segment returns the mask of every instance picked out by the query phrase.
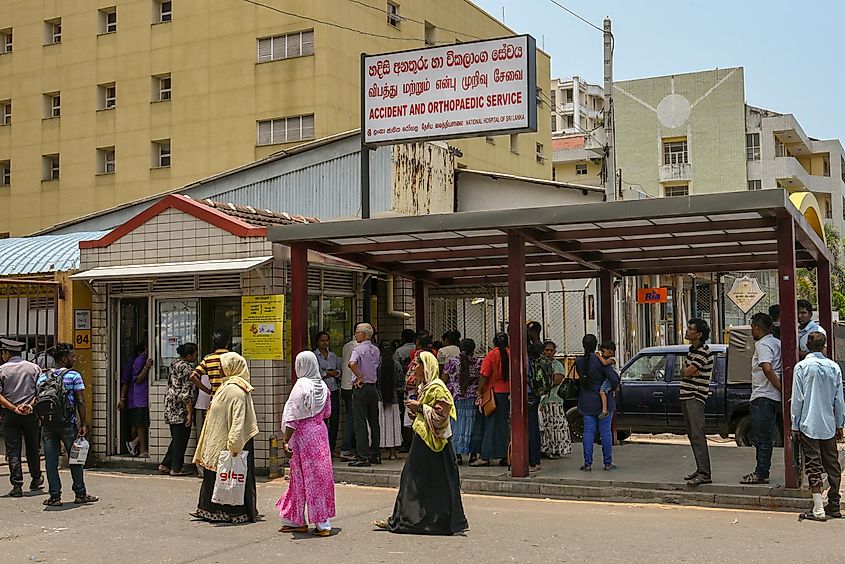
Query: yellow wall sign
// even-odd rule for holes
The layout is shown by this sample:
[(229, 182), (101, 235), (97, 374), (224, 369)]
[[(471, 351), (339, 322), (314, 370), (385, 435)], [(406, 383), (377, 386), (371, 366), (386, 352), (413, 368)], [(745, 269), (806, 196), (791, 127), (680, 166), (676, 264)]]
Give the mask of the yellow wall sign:
[(74, 343), (74, 349), (91, 349), (91, 329), (81, 330), (75, 330)]
[(245, 358), (255, 360), (280, 360), (284, 359), (283, 334), (284, 312), (284, 295), (265, 295), (261, 296), (242, 296), (242, 353)]

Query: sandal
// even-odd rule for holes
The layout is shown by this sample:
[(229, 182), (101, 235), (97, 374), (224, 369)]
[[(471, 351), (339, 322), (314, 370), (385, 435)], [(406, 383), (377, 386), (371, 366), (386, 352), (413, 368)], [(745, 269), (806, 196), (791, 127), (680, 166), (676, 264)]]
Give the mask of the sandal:
[(582, 465), (579, 469), (580, 471), (589, 472), (592, 470), (592, 469), (591, 465)]
[(172, 470), (169, 472), (169, 476), (174, 477), (178, 477), (191, 476), (192, 474), (191, 472), (182, 470), (183, 471), (176, 472)]
[(295, 526), (283, 525), (279, 530), (279, 532), (286, 533), (304, 533), (308, 532), (308, 525), (302, 526)]
[(739, 483), (751, 485), (752, 484), (768, 484), (770, 479), (766, 478), (762, 478), (757, 475), (756, 472), (753, 472), (748, 474), (741, 479)]
[(799, 515), (798, 520), (801, 521), (808, 520), (820, 522), (825, 522), (828, 520), (827, 516), (823, 516), (819, 517), (815, 515), (812, 511), (808, 511)]
[(86, 493), (86, 494), (76, 496), (74, 502), (76, 504), (82, 504), (93, 503), (99, 501), (99, 497), (90, 495)]
[(313, 531), (313, 535), (317, 536), (318, 537), (327, 537), (331, 536), (332, 530), (330, 529), (323, 529), (315, 528)]
[(380, 529), (387, 530), (389, 529), (389, 525), (387, 521), (388, 520), (376, 520), (372, 521), (373, 526), (374, 526)]
[(50, 497), (50, 498), (44, 501), (42, 504), (46, 506), (59, 507), (63, 505), (63, 503), (59, 497)]
[(469, 466), (474, 467), (489, 467), (490, 465), (490, 461), (488, 460), (477, 459), (477, 460), (470, 463)]
[(163, 465), (159, 465), (157, 469), (160, 474), (164, 475), (168, 474), (173, 470)]

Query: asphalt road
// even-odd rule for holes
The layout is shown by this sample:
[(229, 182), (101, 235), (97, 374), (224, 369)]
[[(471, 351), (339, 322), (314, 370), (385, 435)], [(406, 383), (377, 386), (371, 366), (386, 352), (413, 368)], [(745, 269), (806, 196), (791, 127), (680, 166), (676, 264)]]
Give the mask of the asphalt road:
[(116, 472), (86, 471), (86, 480), (90, 493), (101, 496), (101, 502), (87, 506), (74, 506), (69, 488), (71, 476), (62, 471), (66, 504), (61, 508), (44, 508), (41, 504), (46, 494), (28, 496), (22, 499), (0, 498), (0, 562), (59, 562), (63, 561), (116, 562), (301, 562), (338, 563), (361, 562), (609, 562), (810, 562), (839, 561), (845, 549), (845, 520), (825, 523), (798, 522), (796, 514), (667, 506), (542, 500), (467, 495), (463, 498), (471, 528), (465, 535), (452, 537), (425, 537), (398, 535), (372, 529), (371, 520), (388, 516), (395, 497), (395, 490), (338, 485), (336, 490), (338, 510), (333, 537), (325, 538), (280, 533), (274, 504), (285, 488), (284, 482), (258, 483), (259, 508), (267, 516), (256, 524), (221, 527), (191, 520), (187, 513), (195, 508), (200, 481), (195, 478), (175, 478)]

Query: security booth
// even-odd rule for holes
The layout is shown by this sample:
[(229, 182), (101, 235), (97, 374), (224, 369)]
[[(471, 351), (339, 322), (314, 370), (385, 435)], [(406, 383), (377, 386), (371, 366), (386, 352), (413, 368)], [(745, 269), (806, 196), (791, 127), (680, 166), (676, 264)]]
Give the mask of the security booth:
[[(797, 207), (781, 189), (647, 200), (459, 213), (413, 217), (368, 219), (270, 227), (269, 240), (291, 246), (291, 278), (292, 356), (305, 348), (307, 329), (307, 281), (308, 251), (315, 251), (415, 280), (415, 320), (421, 329), (429, 318), (429, 288), (499, 284), (508, 290), (508, 331), (510, 340), (512, 476), (528, 477), (527, 402), (524, 359), (527, 354), (525, 328), (525, 297), (527, 281), (595, 278), (598, 285), (599, 339), (614, 337), (615, 282), (623, 277), (737, 270), (778, 270), (783, 352), (784, 408), (788, 410), (793, 368), (797, 361), (797, 323), (795, 273), (798, 267), (817, 268), (819, 308), (822, 326), (830, 330), (832, 318), (830, 268), (833, 259), (825, 244), (817, 210), (809, 206)], [(788, 411), (784, 417), (786, 485), (796, 487)]]
[[(197, 201), (179, 194), (165, 197), (120, 226), (94, 240), (81, 243), (81, 271), (71, 277), (90, 286), (93, 291), (91, 310), (91, 334), (93, 354), (92, 378), (96, 391), (93, 400), (92, 448), (98, 459), (125, 460), (128, 429), (124, 413), (118, 410), (121, 376), (139, 345), (146, 346), (154, 363), (148, 379), (150, 419), (148, 462), (158, 463), (168, 447), (171, 435), (163, 417), (169, 365), (177, 357), (176, 348), (185, 342), (197, 343), (201, 356), (212, 352), (211, 335), (222, 328), (232, 336), (231, 350), (246, 356), (255, 390), (252, 394), (261, 431), (255, 442), (257, 468), (268, 468), (270, 438), (277, 429), (290, 386), (286, 340), (289, 336), (288, 289), (290, 252), (285, 246), (271, 243), (266, 237), (267, 225), (314, 222), (314, 219), (212, 201)], [(332, 346), (339, 355), (342, 345), (351, 338), (361, 269), (348, 262), (312, 252), (307, 287), (309, 331), (328, 330), (333, 336)], [(192, 438), (187, 455), (190, 461), (196, 437)]]

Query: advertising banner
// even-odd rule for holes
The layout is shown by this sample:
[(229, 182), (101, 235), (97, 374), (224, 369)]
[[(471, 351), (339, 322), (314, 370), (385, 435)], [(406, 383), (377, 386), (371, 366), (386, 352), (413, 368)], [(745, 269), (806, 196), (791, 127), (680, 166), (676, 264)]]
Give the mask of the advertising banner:
[(283, 338), (284, 308), (284, 295), (265, 295), (261, 296), (242, 296), (241, 300), (242, 310), (242, 354), (246, 359), (255, 360), (280, 360), (284, 359)]
[(536, 46), (531, 35), (518, 36), (376, 55), (362, 56), (362, 128), (365, 143), (373, 145), (412, 141), (484, 136), (537, 131)]

